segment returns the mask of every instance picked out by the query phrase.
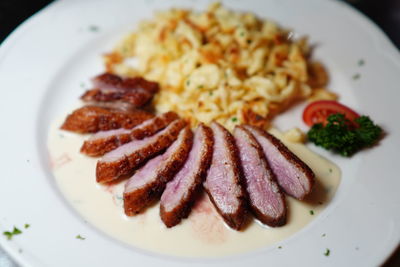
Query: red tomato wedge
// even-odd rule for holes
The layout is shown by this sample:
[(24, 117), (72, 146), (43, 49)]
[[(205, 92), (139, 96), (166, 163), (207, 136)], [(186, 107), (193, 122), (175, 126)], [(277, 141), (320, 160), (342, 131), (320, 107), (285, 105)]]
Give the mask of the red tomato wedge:
[(345, 117), (352, 122), (360, 115), (348, 107), (337, 102), (338, 101), (326, 100), (319, 100), (321, 101), (316, 101), (309, 104), (305, 109), (303, 113), (303, 121), (309, 126), (319, 123), (326, 124), (328, 116), (332, 114), (339, 113), (344, 114)]

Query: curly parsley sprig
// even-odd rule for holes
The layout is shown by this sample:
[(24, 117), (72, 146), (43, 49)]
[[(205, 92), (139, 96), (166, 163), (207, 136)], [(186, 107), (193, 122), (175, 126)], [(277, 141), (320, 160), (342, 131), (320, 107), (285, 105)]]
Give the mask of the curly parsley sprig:
[(363, 148), (372, 146), (378, 141), (382, 134), (382, 129), (377, 125), (367, 116), (361, 116), (357, 118), (352, 122), (345, 118), (343, 114), (338, 113), (330, 115), (327, 119), (328, 123), (325, 126), (321, 123), (313, 125), (307, 134), (309, 141), (328, 150), (334, 151), (344, 156), (350, 156)]

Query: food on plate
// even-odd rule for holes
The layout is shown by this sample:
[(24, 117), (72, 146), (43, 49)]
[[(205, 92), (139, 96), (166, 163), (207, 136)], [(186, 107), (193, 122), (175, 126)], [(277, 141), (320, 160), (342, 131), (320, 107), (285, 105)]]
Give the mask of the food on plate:
[(167, 148), (175, 141), (181, 131), (187, 124), (185, 120), (179, 119), (173, 122), (163, 130), (150, 137), (139, 140), (134, 140), (121, 146), (114, 150), (105, 154), (97, 163), (96, 168), (96, 180), (100, 183), (107, 183), (115, 180), (123, 176), (131, 174), (135, 169)]
[(300, 200), (304, 199), (312, 190), (315, 180), (315, 175), (308, 165), (306, 164), (292, 152), (277, 138), (263, 130), (252, 126), (246, 125), (245, 128), (250, 131), (261, 146), (268, 162), (277, 179), (279, 186), (283, 189), (285, 193)]
[(314, 90), (326, 91), (328, 76), (323, 66), (319, 63), (312, 61), (309, 46), (306, 38), (293, 38), (294, 34), (287, 29), (282, 28), (272, 21), (259, 18), (251, 13), (243, 13), (227, 9), (219, 3), (213, 3), (203, 12), (180, 9), (172, 9), (156, 13), (154, 18), (140, 23), (136, 31), (126, 36), (111, 53), (105, 56), (105, 64), (108, 72), (130, 77), (141, 76), (148, 80), (160, 82), (161, 91), (155, 96), (154, 105), (157, 111), (164, 112), (173, 110), (183, 117), (189, 119), (193, 127), (199, 122), (209, 123), (215, 120), (231, 130), (236, 125), (242, 123), (265, 127), (273, 116), (283, 111), (293, 103), (312, 96)]
[(192, 149), (190, 151), (188, 158), (182, 168), (167, 185), (161, 197), (160, 206), (160, 216), (162, 220), (167, 227), (172, 227), (178, 224), (184, 218), (188, 216), (195, 201), (202, 189), (202, 184), (207, 174), (207, 171), (210, 165), (213, 151), (213, 137), (212, 130), (207, 126), (200, 124), (195, 132)]
[(204, 183), (204, 187), (219, 214), (230, 227), (236, 230), (242, 229), (246, 220), (247, 206), (247, 198), (243, 183), (240, 167), (240, 160), (234, 138), (227, 129), (215, 122), (211, 122), (211, 127), (214, 138), (214, 148), (212, 156), (212, 161), (206, 179)]
[(93, 78), (93, 82), (94, 88), (89, 90), (84, 93), (81, 99), (86, 102), (98, 104), (119, 101), (116, 103), (121, 102), (131, 104), (133, 108), (141, 107), (147, 104), (152, 99), (154, 94), (158, 91), (158, 83), (147, 81), (141, 77), (127, 78), (122, 78), (114, 74), (108, 73), (104, 73)]
[(104, 131), (121, 128), (129, 129), (155, 116), (148, 112), (142, 110), (136, 109), (129, 112), (122, 111), (114, 109), (105, 108), (94, 106), (85, 106), (75, 110), (69, 115), (68, 115), (60, 129), (81, 133), (94, 133), (100, 131)]
[(275, 177), (266, 159), (261, 146), (250, 131), (243, 126), (236, 126), (234, 130), (234, 136), (238, 149), (246, 187), (249, 198), (250, 207), (255, 217), (263, 223), (272, 226), (280, 226), (286, 224), (286, 207), (285, 198), (283, 194), (280, 190)]
[(123, 196), (125, 215), (132, 216), (142, 211), (156, 200), (158, 200), (164, 190), (166, 183), (170, 181), (179, 170), (186, 160), (193, 143), (193, 132), (187, 127), (181, 131), (177, 139), (166, 151), (165, 153), (154, 158), (149, 161), (130, 178), (125, 185), (125, 188)]
[(283, 137), (284, 139), (293, 143), (304, 143), (306, 140), (306, 135), (303, 131), (296, 127), (295, 127), (288, 130), (283, 133)]
[(349, 156), (366, 147), (370, 147), (377, 143), (382, 135), (382, 129), (377, 125), (367, 116), (361, 116), (354, 118), (351, 122), (347, 114), (337, 113), (328, 116), (326, 125), (320, 123), (314, 124), (307, 134), (309, 140), (317, 145), (329, 150), (332, 150), (344, 156)]
[[(148, 216), (154, 216), (154, 203), (160, 200), (159, 215), (167, 228), (181, 224), (174, 235), (186, 234), (187, 228), (219, 237), (212, 240), (240, 239), (236, 231), (227, 230), (223, 223), (235, 230), (251, 229), (249, 235), (254, 234), (250, 213), (261, 223), (274, 227), (283, 226), (292, 233), (304, 226), (308, 219), (300, 220), (298, 225), (291, 229), (293, 223), (286, 219), (296, 214), (299, 207), (307, 209), (305, 214), (309, 217), (309, 207), (319, 194), (312, 194), (305, 205), (298, 202), (309, 196), (313, 188), (316, 174), (278, 139), (265, 131), (272, 117), (283, 111), (299, 100), (310, 99), (336, 99), (336, 95), (325, 89), (329, 78), (322, 64), (312, 61), (306, 38), (294, 39), (292, 33), (270, 21), (257, 18), (254, 14), (231, 11), (216, 3), (200, 14), (189, 10), (175, 9), (158, 13), (154, 19), (142, 22), (136, 32), (128, 36), (106, 58), (106, 72), (91, 79), (93, 87), (80, 98), (87, 105), (69, 114), (61, 129), (82, 133), (95, 133), (82, 144), (81, 153), (94, 157), (103, 156), (100, 160), (82, 157), (96, 167), (95, 176), (100, 188), (112, 194), (115, 206), (123, 209), (129, 220), (144, 225)], [(327, 170), (336, 170), (334, 165), (327, 163), (300, 144), (304, 139), (304, 133), (295, 129), (283, 135), (276, 135), (296, 143), (292, 146), (317, 162), (327, 168), (317, 174), (327, 176)], [(55, 172), (75, 157), (64, 153), (52, 158)], [(154, 220), (141, 228), (132, 229), (137, 236), (154, 229)], [(321, 109), (316, 104), (306, 119), (314, 122)], [(206, 225), (204, 218), (211, 219)]]
[(80, 150), (83, 153), (90, 156), (101, 156), (110, 151), (120, 146), (133, 140), (143, 139), (144, 137), (148, 137), (152, 135), (166, 127), (174, 120), (178, 119), (178, 115), (173, 112), (167, 112), (147, 120), (131, 129), (120, 128), (118, 129), (98, 132), (85, 141)]
[(313, 126), (314, 124), (321, 123), (325, 125), (328, 122), (327, 119), (331, 114), (340, 113), (344, 115), (351, 123), (360, 116), (350, 108), (336, 101), (326, 100), (321, 100), (310, 103), (304, 110), (303, 113), (303, 121), (309, 126)]

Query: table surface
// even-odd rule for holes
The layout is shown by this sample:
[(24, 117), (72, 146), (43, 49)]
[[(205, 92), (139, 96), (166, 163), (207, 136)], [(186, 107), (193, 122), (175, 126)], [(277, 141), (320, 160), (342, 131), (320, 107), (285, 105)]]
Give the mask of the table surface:
[[(347, 0), (348, 3), (366, 15), (372, 20), (385, 32), (395, 45), (396, 47), (400, 49), (400, 0), (386, 0), (382, 1), (370, 0)], [(53, 1), (47, 0), (0, 0), (0, 44), (16, 27), (33, 14)], [(0, 267), (16, 267), (18, 266), (0, 247)], [(391, 258), (382, 266), (386, 267), (391, 267), (400, 266), (400, 246), (393, 254)]]

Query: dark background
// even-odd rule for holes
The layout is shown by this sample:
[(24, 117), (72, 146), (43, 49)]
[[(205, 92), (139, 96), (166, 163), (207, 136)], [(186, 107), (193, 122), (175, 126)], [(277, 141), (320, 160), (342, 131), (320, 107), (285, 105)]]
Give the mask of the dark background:
[[(370, 18), (372, 20), (386, 33), (399, 50), (400, 48), (400, 0), (347, 0), (347, 2)], [(30, 16), (53, 1), (45, 0), (0, 0), (0, 43), (21, 23)], [(397, 250), (384, 266), (389, 267), (400, 266), (400, 249)]]

